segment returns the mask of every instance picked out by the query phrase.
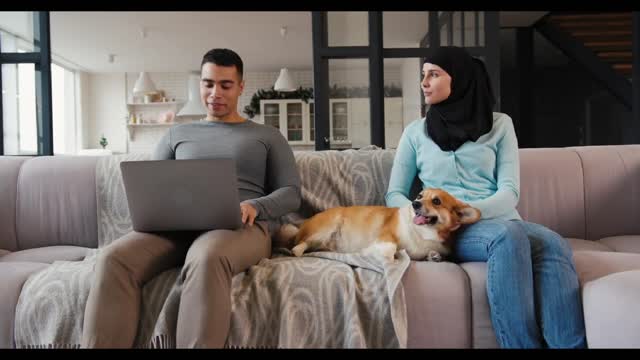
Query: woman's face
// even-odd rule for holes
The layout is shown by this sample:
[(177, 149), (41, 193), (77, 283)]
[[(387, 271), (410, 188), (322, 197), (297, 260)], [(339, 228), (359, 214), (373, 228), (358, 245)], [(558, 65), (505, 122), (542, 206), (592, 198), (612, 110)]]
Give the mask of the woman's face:
[(422, 73), (423, 79), (421, 84), (425, 99), (425, 103), (431, 105), (439, 103), (447, 99), (451, 93), (451, 77), (447, 72), (437, 65), (429, 63), (424, 63)]

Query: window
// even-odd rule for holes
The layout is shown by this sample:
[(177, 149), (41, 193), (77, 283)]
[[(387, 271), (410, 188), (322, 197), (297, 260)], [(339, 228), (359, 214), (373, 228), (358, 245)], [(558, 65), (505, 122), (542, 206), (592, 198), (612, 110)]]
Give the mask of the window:
[(2, 79), (1, 84), (2, 88), (0, 122), (0, 154), (9, 155), (53, 155), (52, 105), (51, 92), (51, 62), (48, 12), (0, 12), (0, 50), (2, 57), (0, 62)]
[(35, 68), (35, 64), (2, 64), (2, 86), (3, 120), (4, 129), (3, 133), (4, 147), (4, 154), (9, 155), (37, 155), (38, 151), (38, 139), (36, 109)]
[[(38, 155), (38, 137), (36, 103), (36, 73), (34, 64), (26, 63), (19, 64), (2, 64), (3, 92), (3, 110), (5, 154), (10, 155)], [(74, 72), (52, 63), (52, 98), (54, 154), (73, 154), (76, 150), (76, 137), (74, 79)], [(16, 53), (25, 53), (24, 44), (7, 32), (2, 34), (2, 39), (17, 46)]]

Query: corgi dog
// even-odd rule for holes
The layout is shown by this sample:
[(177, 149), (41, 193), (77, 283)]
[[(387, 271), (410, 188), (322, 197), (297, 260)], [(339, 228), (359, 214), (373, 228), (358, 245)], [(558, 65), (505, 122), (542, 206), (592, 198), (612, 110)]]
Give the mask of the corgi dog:
[(353, 206), (332, 208), (319, 213), (308, 219), (298, 228), (291, 224), (284, 224), (276, 234), (274, 240), (288, 248), (298, 257), (308, 250), (330, 251), (345, 253), (359, 252), (372, 255), (380, 255), (392, 262), (396, 252), (404, 248), (412, 260), (440, 261), (451, 253), (451, 245), (452, 233), (463, 224), (477, 223), (481, 216), (481, 211), (460, 201), (446, 191), (439, 189), (429, 188), (423, 190), (412, 203), (404, 207), (396, 208), (381, 206)]

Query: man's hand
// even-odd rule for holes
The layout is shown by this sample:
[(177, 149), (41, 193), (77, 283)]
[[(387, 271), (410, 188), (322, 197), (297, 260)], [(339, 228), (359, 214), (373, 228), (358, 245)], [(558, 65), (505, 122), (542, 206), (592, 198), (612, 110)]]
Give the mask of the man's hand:
[(248, 223), (250, 226), (253, 225), (255, 219), (257, 215), (257, 211), (254, 206), (248, 203), (244, 202), (240, 203), (240, 207), (242, 216), (242, 222), (245, 223), (249, 222)]

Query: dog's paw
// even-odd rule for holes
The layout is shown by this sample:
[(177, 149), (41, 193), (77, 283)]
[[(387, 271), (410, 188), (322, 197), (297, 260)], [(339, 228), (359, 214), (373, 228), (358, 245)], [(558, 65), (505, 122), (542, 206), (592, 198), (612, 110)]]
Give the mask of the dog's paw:
[(442, 257), (440, 253), (436, 251), (432, 250), (430, 250), (426, 258), (427, 261), (440, 262), (442, 261)]
[(299, 257), (303, 255), (308, 246), (307, 244), (303, 242), (297, 245), (291, 250), (294, 255), (294, 256)]

